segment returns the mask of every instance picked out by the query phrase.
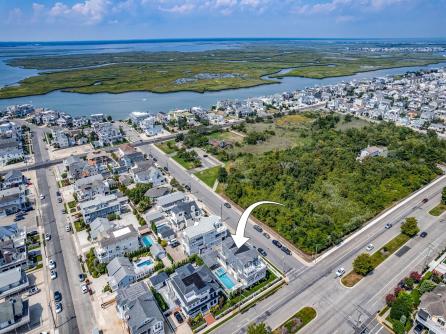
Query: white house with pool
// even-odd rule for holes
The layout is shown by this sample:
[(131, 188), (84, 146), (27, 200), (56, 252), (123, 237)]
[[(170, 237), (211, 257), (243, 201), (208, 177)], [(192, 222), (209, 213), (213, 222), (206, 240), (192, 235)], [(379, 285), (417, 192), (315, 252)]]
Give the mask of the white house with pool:
[(267, 267), (265, 263), (261, 259), (255, 249), (245, 243), (242, 247), (237, 248), (232, 238), (227, 238), (222, 242), (221, 246), (215, 247), (213, 251), (203, 256), (203, 260), (212, 271), (221, 285), (228, 291), (234, 290), (239, 288), (244, 289), (248, 288), (266, 277)]

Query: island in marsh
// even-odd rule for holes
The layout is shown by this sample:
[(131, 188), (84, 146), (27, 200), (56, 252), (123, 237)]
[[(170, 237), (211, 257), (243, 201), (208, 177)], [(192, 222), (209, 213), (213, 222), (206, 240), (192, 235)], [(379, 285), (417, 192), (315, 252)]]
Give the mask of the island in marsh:
[(14, 58), (6, 62), (11, 66), (40, 70), (39, 75), (27, 78), (14, 85), (3, 87), (0, 91), (0, 99), (44, 94), (57, 90), (81, 93), (120, 93), (132, 91), (145, 91), (157, 93), (166, 93), (180, 91), (188, 91), (201, 92), (252, 87), (260, 85), (277, 83), (283, 76), (299, 76), (311, 78), (323, 78), (349, 75), (361, 72), (389, 68), (412, 66), (422, 66), (441, 62), (446, 59), (437, 52), (421, 52), (416, 48), (392, 52), (370, 52), (357, 45), (353, 48), (341, 44), (327, 45), (323, 44), (307, 45), (286, 43), (266, 44), (257, 44), (253, 43), (240, 48), (194, 52), (131, 52), (53, 56), (41, 56)]

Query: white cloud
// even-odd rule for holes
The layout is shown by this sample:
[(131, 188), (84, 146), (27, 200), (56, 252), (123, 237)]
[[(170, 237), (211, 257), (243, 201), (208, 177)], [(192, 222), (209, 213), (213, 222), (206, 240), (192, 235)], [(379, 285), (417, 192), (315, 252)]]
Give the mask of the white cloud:
[(108, 0), (86, 0), (83, 2), (76, 3), (71, 7), (61, 2), (56, 2), (49, 12), (49, 15), (53, 17), (65, 17), (74, 18), (80, 20), (85, 23), (90, 24), (101, 22), (108, 12), (111, 2)]
[(185, 4), (175, 5), (171, 7), (159, 7), (160, 10), (167, 12), (179, 14), (185, 14), (190, 13), (194, 8), (195, 10), (195, 5), (191, 3), (183, 3)]
[[(332, 13), (334, 12), (351, 11), (352, 9), (356, 9), (361, 11), (376, 10), (381, 10), (386, 7), (397, 5), (410, 2), (412, 0), (330, 0), (330, 1), (311, 3), (313, 4), (304, 4), (296, 7), (294, 11), (299, 14), (309, 15), (326, 14)], [(343, 15), (339, 16), (342, 17)]]

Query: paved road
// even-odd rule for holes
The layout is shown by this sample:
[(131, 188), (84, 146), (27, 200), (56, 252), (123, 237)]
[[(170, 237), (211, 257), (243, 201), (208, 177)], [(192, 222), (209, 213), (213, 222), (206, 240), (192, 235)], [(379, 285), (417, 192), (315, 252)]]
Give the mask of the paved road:
[[(188, 184), (191, 188), (191, 192), (200, 200), (215, 214), (222, 216), (223, 220), (234, 232), (241, 214), (238, 210), (234, 210), (234, 208), (227, 209), (224, 205), (225, 201), (208, 187), (204, 185), (193, 176), (177, 164), (170, 158), (152, 144), (139, 147), (141, 151), (147, 154), (152, 154), (158, 160), (157, 163), (162, 167), (167, 167), (171, 175), (177, 179), (181, 184)], [(295, 258), (286, 254), (272, 244), (271, 240), (266, 239), (262, 234), (254, 230), (253, 224), (247, 224), (246, 231), (246, 236), (252, 239), (248, 242), (257, 247), (261, 247), (268, 253), (267, 257), (277, 266), (285, 272), (293, 270), (302, 270), (304, 265)]]
[[(57, 188), (56, 180), (50, 169), (38, 169), (36, 172), (39, 193), (46, 196), (41, 202), (41, 213), (44, 231), (51, 234), (51, 240), (46, 243), (48, 258), (56, 261), (57, 266), (56, 270), (58, 275), (57, 279), (50, 281), (51, 299), (51, 308), (59, 333), (90, 333), (94, 325), (94, 316), (91, 303), (85, 303), (86, 296), (81, 293), (77, 276), (81, 271), (71, 236), (65, 232), (65, 218), (62, 213), (63, 205), (58, 203), (56, 194)], [(41, 132), (35, 132), (33, 138), (33, 144), (37, 163), (48, 157), (48, 153), (40, 143), (41, 139)], [(62, 300), (63, 310), (60, 314), (56, 315), (54, 311), (53, 291), (60, 291), (62, 294)], [(48, 274), (48, 269), (44, 272)]]

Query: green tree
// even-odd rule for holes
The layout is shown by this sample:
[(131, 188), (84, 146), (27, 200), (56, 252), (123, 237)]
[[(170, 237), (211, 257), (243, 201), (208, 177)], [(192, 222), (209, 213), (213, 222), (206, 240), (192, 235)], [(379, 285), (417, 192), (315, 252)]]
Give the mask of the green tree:
[(263, 323), (254, 324), (250, 324), (247, 329), (247, 334), (267, 334), (271, 333), (270, 331), (265, 324), (265, 323), (261, 322)]
[(228, 173), (224, 167), (220, 167), (220, 168), (218, 172), (218, 176), (217, 177), (219, 182), (224, 183), (227, 181)]
[(405, 222), (401, 225), (401, 231), (402, 233), (408, 235), (406, 236), (412, 237), (416, 235), (420, 230), (418, 226), (418, 222), (417, 222), (416, 218), (412, 217), (408, 217)]
[(421, 293), (422, 294), (432, 291), (436, 286), (436, 284), (430, 280), (423, 280), (420, 285), (419, 289)]
[(442, 204), (446, 204), (446, 186), (444, 189), (443, 187), (442, 194), (441, 200)]
[(413, 309), (413, 302), (411, 297), (408, 293), (402, 292), (401, 292), (396, 299), (392, 305), (392, 307), (390, 313), (390, 317), (395, 320), (400, 320), (403, 315), (408, 319)]
[(366, 253), (362, 253), (364, 254), (360, 254), (354, 261), (353, 264), (353, 268), (356, 273), (364, 276), (366, 275), (374, 269), (374, 267), (372, 259), (370, 255)]

